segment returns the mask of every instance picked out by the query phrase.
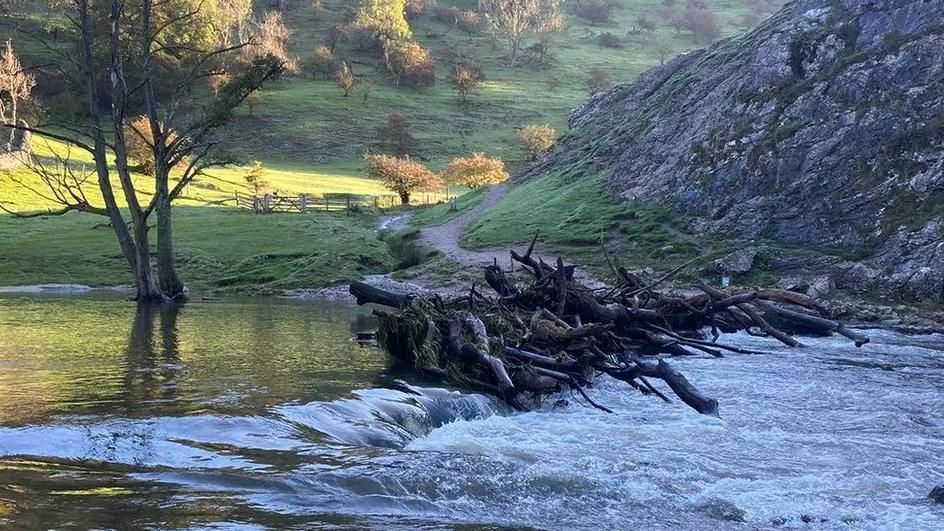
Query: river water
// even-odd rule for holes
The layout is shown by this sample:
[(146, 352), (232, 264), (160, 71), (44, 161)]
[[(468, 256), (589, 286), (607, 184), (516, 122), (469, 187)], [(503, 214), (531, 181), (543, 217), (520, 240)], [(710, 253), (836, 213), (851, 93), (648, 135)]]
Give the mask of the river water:
[[(586, 407), (569, 394), (533, 413), (511, 413), (490, 398), (435, 388), (389, 365), (382, 352), (349, 341), (354, 333), (374, 326), (367, 311), (344, 304), (252, 299), (192, 302), (182, 308), (142, 311), (117, 297), (3, 296), (0, 300), (0, 528), (335, 529), (895, 529), (944, 529), (944, 506), (934, 506), (925, 498), (934, 485), (944, 484), (944, 338), (869, 331), (874, 342), (861, 349), (835, 339), (806, 339), (807, 349), (789, 350), (750, 336), (728, 337), (729, 342), (768, 350), (768, 354), (675, 360), (696, 386), (721, 402), (721, 419), (700, 416), (678, 403), (664, 404), (611, 380), (600, 380), (590, 395), (617, 412), (611, 415)], [(407, 378), (419, 395), (393, 389), (397, 378)]]

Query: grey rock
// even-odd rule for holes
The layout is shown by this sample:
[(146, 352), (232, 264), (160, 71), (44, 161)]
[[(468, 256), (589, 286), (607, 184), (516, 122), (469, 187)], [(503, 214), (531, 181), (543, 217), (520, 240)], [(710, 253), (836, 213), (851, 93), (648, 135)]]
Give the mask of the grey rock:
[(944, 295), (944, 252), (940, 218), (944, 218), (944, 145), (940, 137), (944, 99), (944, 0), (796, 0), (746, 36), (721, 41), (707, 49), (688, 53), (643, 74), (636, 82), (596, 96), (572, 113), (569, 132), (544, 159), (526, 170), (522, 178), (558, 171), (570, 176), (610, 174), (605, 186), (614, 198), (665, 204), (688, 216), (691, 230), (742, 239), (770, 238), (790, 244), (875, 252), (863, 265), (881, 272), (883, 284), (913, 296), (940, 300)]
[(810, 288), (810, 283), (802, 278), (790, 277), (779, 279), (775, 286), (779, 289), (801, 293), (806, 293)]
[(823, 299), (827, 298), (833, 294), (835, 290), (835, 283), (830, 276), (821, 276), (812, 280), (808, 288), (807, 293), (808, 296), (814, 299)]
[(747, 273), (752, 269), (757, 253), (757, 248), (749, 247), (734, 252), (714, 261), (711, 267), (712, 271), (718, 273), (732, 274), (734, 275)]
[(939, 504), (944, 504), (944, 484), (933, 488), (929, 494), (929, 499), (933, 502)]

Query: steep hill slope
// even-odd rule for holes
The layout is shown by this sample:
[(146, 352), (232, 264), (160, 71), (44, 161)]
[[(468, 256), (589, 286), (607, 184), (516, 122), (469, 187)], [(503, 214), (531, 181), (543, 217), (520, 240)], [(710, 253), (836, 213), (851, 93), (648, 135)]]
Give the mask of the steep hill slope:
[(918, 297), (944, 298), (944, 22), (944, 0), (797, 0), (747, 35), (724, 40), (705, 50), (688, 53), (643, 75), (638, 82), (599, 95), (571, 114), (570, 132), (549, 155), (524, 173), (523, 179), (560, 173), (573, 179), (604, 177), (604, 187), (622, 202), (662, 203), (690, 216), (694, 230), (744, 238), (769, 238), (790, 244), (838, 249), (870, 258), (866, 263), (829, 263), (837, 282), (864, 287), (893, 284)]

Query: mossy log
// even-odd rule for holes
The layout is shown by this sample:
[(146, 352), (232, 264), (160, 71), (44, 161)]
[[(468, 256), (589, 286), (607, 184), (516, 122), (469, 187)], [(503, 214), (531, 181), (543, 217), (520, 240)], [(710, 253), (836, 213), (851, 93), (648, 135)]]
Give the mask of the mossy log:
[(773, 290), (757, 290), (733, 287), (719, 289), (699, 284), (702, 294), (685, 296), (653, 289), (667, 278), (648, 285), (626, 271), (614, 268), (619, 283), (611, 288), (591, 289), (574, 279), (574, 269), (559, 258), (555, 268), (531, 257), (531, 249), (523, 255), (511, 254), (531, 276), (525, 283), (517, 283), (496, 265), (486, 267), (483, 277), (496, 294), (489, 298), (472, 286), (468, 296), (450, 299), (438, 296), (419, 297), (389, 292), (356, 281), (349, 288), (359, 304), (373, 303), (384, 307), (375, 311), (379, 318), (378, 342), (394, 357), (448, 383), (493, 394), (518, 410), (527, 410), (546, 396), (571, 390), (581, 395), (590, 405), (609, 412), (584, 392), (595, 374), (604, 373), (644, 393), (671, 401), (647, 379), (662, 380), (678, 399), (700, 413), (719, 416), (718, 401), (702, 394), (689, 380), (666, 361), (668, 357), (706, 354), (721, 358), (726, 352), (756, 353), (717, 341), (722, 333), (739, 331), (771, 337), (790, 347), (803, 347), (798, 340), (767, 322), (763, 315), (776, 315), (780, 322), (795, 323), (820, 332), (842, 334), (861, 346), (869, 339), (826, 317), (826, 310), (802, 294)]

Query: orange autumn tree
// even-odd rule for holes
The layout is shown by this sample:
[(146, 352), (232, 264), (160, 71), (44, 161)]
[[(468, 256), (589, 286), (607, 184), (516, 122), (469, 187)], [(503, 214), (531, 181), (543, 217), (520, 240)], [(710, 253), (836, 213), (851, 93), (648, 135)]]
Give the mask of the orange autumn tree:
[(462, 185), (473, 189), (481, 186), (497, 184), (507, 180), (509, 175), (505, 170), (504, 162), (499, 158), (490, 158), (481, 152), (475, 152), (469, 157), (459, 157), (454, 159), (443, 173), (444, 180), (451, 185)]
[(385, 155), (365, 155), (367, 174), (372, 178), (380, 180), (384, 186), (398, 194), (403, 205), (410, 204), (410, 196), (414, 191), (423, 190), (434, 190), (442, 188), (442, 181), (438, 176), (421, 163), (413, 160), (408, 156), (400, 157)]

